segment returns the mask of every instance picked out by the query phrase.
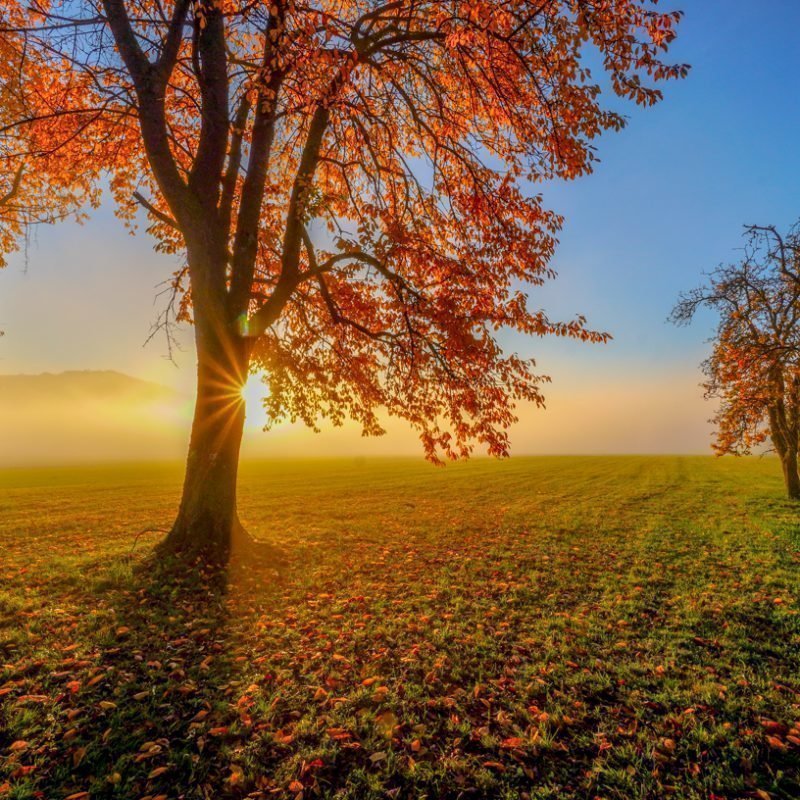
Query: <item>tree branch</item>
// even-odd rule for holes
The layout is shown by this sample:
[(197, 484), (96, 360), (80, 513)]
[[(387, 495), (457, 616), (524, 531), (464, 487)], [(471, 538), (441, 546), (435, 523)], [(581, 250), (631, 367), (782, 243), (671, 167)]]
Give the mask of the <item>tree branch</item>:
[(180, 231), (180, 229), (177, 222), (172, 218), (158, 209), (142, 195), (138, 191), (134, 191), (133, 196), (135, 200), (160, 221), (177, 230)]

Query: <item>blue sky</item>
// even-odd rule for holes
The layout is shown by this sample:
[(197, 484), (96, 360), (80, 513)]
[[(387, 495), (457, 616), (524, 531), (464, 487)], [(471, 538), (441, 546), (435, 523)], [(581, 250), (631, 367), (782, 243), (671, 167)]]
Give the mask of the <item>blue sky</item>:
[(783, 0), (755, 3), (738, 0), (697, 0), (684, 6), (686, 13), (674, 51), (675, 59), (692, 63), (689, 79), (665, 86), (665, 100), (653, 109), (627, 109), (631, 123), (623, 133), (605, 136), (598, 145), (602, 162), (592, 177), (576, 182), (551, 185), (544, 189), (548, 203), (567, 217), (555, 263), (561, 277), (542, 294), (546, 305), (568, 312), (582, 309), (597, 326), (615, 334), (614, 358), (661, 359), (677, 363), (697, 357), (711, 328), (710, 319), (685, 332), (663, 324), (678, 292), (698, 282), (701, 272), (737, 255), (743, 223), (774, 223), (784, 228), (800, 216), (800, 94), (795, 90), (800, 72), (800, 1)]
[[(683, 8), (686, 14), (673, 50), (674, 59), (693, 65), (688, 79), (664, 86), (665, 100), (653, 109), (638, 109), (611, 97), (608, 101), (630, 117), (624, 132), (605, 136), (597, 143), (601, 161), (594, 175), (572, 182), (540, 186), (547, 204), (567, 217), (555, 263), (560, 278), (532, 296), (532, 303), (561, 319), (583, 312), (594, 327), (612, 332), (614, 340), (606, 346), (506, 337), (507, 346), (536, 357), (541, 369), (554, 378), (547, 415), (525, 424), (517, 437), (524, 449), (537, 450), (537, 436), (547, 451), (576, 450), (581, 436), (559, 438), (558, 430), (569, 424), (566, 406), (583, 415), (589, 450), (612, 447), (596, 431), (623, 425), (620, 416), (651, 415), (653, 393), (664, 398), (672, 417), (664, 429), (635, 430), (622, 450), (668, 449), (682, 430), (681, 449), (704, 450), (708, 442), (697, 367), (705, 352), (714, 321), (705, 316), (689, 329), (678, 329), (664, 322), (679, 292), (698, 283), (702, 271), (736, 256), (744, 222), (773, 223), (784, 228), (800, 216), (800, 42), (800, 1), (662, 0), (664, 8)], [(155, 255), (146, 236), (129, 237), (109, 208), (102, 208), (86, 226), (65, 225), (39, 231), (29, 247), (0, 276), (0, 373), (114, 368), (192, 391), (193, 359), (190, 348), (178, 358), (178, 368), (165, 361), (163, 340), (141, 347), (156, 314), (155, 287), (172, 270), (175, 261)], [(604, 416), (621, 394), (628, 399), (616, 422)]]

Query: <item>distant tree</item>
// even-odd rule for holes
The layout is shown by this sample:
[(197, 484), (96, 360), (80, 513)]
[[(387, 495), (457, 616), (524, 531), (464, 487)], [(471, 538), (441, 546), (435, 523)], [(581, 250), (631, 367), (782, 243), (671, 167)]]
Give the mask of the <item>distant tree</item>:
[(338, 424), (349, 414), (370, 434), (380, 434), (379, 408), (412, 423), (429, 458), (466, 456), (477, 441), (495, 455), (505, 454), (516, 401), (542, 402), (533, 362), (502, 352), (495, 335), (500, 328), (602, 341), (605, 335), (588, 330), (582, 317), (559, 323), (526, 305), (525, 287), (551, 277), (550, 259), (561, 222), (522, 182), (585, 175), (596, 159), (592, 142), (603, 130), (622, 128), (624, 117), (600, 105), (600, 89), (583, 57), (590, 48), (616, 94), (648, 106), (661, 97), (652, 82), (684, 75), (687, 68), (663, 61), (681, 14), (659, 11), (654, 0), (261, 0), (113, 0), (24, 4), (2, 3), (30, 11), (28, 20), (6, 28), (24, 34), (28, 53), (88, 79), (99, 125), (113, 120), (127, 156), (114, 167), (114, 189), (123, 214), (132, 215), (131, 195), (147, 208), (160, 249), (185, 254), (186, 265), (174, 279), (179, 317), (194, 322), (198, 361), (198, 389), (182, 501), (165, 547), (174, 552), (225, 559), (240, 528), (236, 508), (236, 480), (244, 414), (240, 391), (250, 369), (265, 369), (268, 379), (267, 410), (272, 421), (286, 417), (315, 426), (321, 416)]
[(800, 447), (800, 226), (799, 222), (783, 236), (773, 226), (747, 226), (743, 258), (737, 263), (717, 268), (708, 275), (705, 285), (682, 296), (672, 312), (672, 319), (679, 324), (689, 323), (702, 306), (720, 314), (711, 356), (702, 365), (706, 378), (705, 387), (707, 396), (719, 400), (719, 409), (714, 418), (717, 427), (714, 449), (718, 453), (748, 454), (769, 439), (781, 460), (788, 496), (794, 499), (800, 499), (800, 477), (798, 473), (798, 451)]

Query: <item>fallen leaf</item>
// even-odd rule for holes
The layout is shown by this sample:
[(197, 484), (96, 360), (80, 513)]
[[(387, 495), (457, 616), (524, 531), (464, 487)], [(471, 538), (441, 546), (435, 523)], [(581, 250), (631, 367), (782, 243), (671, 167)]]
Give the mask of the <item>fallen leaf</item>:
[(168, 771), (169, 767), (165, 766), (159, 766), (150, 771), (148, 775), (149, 780), (156, 778), (162, 775)]
[(398, 719), (392, 710), (385, 710), (376, 715), (376, 726), (381, 733), (386, 737), (390, 737), (398, 723)]

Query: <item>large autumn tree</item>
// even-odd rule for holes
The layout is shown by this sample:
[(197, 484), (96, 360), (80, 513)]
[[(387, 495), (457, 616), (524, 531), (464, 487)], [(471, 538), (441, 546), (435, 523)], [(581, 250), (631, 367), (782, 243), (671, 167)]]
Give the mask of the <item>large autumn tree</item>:
[(430, 458), (465, 456), (477, 442), (493, 454), (505, 454), (516, 401), (542, 402), (532, 362), (502, 352), (495, 335), (503, 327), (538, 336), (553, 334), (601, 341), (605, 336), (588, 330), (582, 317), (559, 323), (527, 305), (526, 291), (552, 275), (549, 265), (561, 219), (529, 191), (527, 181), (583, 176), (592, 170), (596, 136), (623, 127), (624, 117), (605, 106), (590, 66), (603, 74), (609, 92), (647, 106), (660, 98), (655, 82), (684, 75), (685, 67), (664, 60), (680, 14), (660, 9), (652, 0), (63, 0), (27, 4), (28, 19), (6, 28), (24, 36), (28, 57), (56, 63), (90, 83), (76, 113), (116, 127), (114, 140), (126, 153), (114, 166), (112, 185), (123, 215), (133, 216), (132, 197), (146, 208), (161, 249), (185, 255), (185, 267), (174, 276), (180, 316), (194, 323), (198, 363), (197, 398), (181, 505), (165, 547), (174, 551), (225, 559), (240, 529), (236, 509), (237, 464), (244, 419), (240, 390), (250, 369), (266, 371), (270, 418), (358, 420), (366, 433), (380, 433), (379, 410), (404, 418), (417, 429)]
[(800, 500), (800, 476), (798, 472), (798, 452), (800, 448), (800, 226), (800, 222), (783, 235), (774, 226), (747, 226), (747, 240), (740, 262), (719, 267), (707, 275), (704, 285), (682, 296), (672, 313), (673, 320), (680, 324), (689, 323), (700, 308), (709, 308), (719, 316), (711, 355), (703, 364), (707, 396), (716, 399), (719, 405), (714, 421), (717, 427), (714, 448), (717, 453), (748, 454), (769, 440), (781, 461), (788, 497)]

